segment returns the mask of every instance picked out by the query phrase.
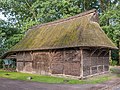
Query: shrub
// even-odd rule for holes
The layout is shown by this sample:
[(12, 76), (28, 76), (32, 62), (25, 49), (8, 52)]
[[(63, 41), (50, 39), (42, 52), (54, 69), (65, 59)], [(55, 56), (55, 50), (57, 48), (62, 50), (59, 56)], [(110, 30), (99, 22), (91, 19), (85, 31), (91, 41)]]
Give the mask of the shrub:
[(118, 63), (118, 61), (114, 60), (110, 60), (110, 65), (113, 66), (117, 65)]

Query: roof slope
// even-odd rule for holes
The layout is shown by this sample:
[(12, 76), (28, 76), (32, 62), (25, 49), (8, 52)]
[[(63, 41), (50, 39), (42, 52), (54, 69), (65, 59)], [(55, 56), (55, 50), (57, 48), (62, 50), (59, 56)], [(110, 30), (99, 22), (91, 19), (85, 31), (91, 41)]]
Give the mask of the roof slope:
[(25, 37), (17, 44), (10, 50), (13, 51), (18, 51), (35, 50), (48, 49), (59, 48), (72, 47), (81, 46), (98, 47), (103, 47), (114, 48), (112, 49), (117, 48), (112, 42), (105, 34), (102, 30), (98, 23), (96, 21), (96, 10), (90, 10), (92, 11), (85, 12), (75, 16), (69, 18), (56, 21), (40, 25), (37, 26), (29, 30), (28, 31)]

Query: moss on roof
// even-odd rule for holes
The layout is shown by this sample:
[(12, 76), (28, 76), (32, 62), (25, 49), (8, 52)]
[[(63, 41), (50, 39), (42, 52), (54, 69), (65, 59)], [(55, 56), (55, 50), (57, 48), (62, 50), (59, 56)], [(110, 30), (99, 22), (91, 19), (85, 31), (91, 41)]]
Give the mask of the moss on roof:
[(76, 16), (70, 17), (70, 18), (57, 21), (48, 23), (46, 24), (39, 25), (29, 30), (28, 31), (25, 37), (17, 44), (11, 49), (11, 51), (34, 50), (40, 49), (38, 50), (45, 49), (61, 48), (70, 47), (82, 46), (97, 47), (104, 47), (113, 48), (117, 48), (112, 42), (105, 34), (102, 30), (98, 23), (97, 23), (95, 19), (96, 11), (94, 10), (92, 11), (90, 13), (90, 11), (80, 14)]

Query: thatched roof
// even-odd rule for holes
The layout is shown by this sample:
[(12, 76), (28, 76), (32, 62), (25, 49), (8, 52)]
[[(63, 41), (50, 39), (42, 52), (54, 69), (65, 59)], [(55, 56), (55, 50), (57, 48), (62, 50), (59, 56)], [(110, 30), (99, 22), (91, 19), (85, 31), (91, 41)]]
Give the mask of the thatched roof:
[(63, 19), (48, 23), (40, 25), (34, 27), (29, 30), (28, 31), (25, 37), (17, 44), (10, 50), (12, 51), (24, 51), (33, 50), (50, 49), (60, 48), (73, 47), (103, 47), (115, 49), (117, 48), (112, 42), (105, 34), (97, 22), (97, 14), (96, 10), (92, 10), (85, 12), (75, 16), (70, 17), (66, 19)]

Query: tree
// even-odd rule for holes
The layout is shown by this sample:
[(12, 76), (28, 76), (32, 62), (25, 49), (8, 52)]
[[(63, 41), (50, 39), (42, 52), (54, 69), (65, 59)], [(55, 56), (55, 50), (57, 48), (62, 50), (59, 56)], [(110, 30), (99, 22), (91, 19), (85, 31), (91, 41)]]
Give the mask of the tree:
[(89, 10), (93, 8), (99, 9), (98, 0), (89, 0), (91, 1), (85, 0), (1, 0), (0, 3), (1, 6), (0, 6), (2, 13), (6, 16), (13, 16), (8, 18), (11, 23), (14, 22), (17, 26), (17, 27), (21, 28), (21, 30), (25, 31), (30, 27), (37, 24), (48, 22), (62, 18), (66, 18), (67, 17), (72, 16), (86, 10)]
[(97, 8), (98, 8), (96, 4), (97, 4), (97, 0), (89, 1), (88, 3), (88, 0), (53, 0), (0, 0), (0, 10), (8, 19), (8, 20), (1, 23), (0, 24), (0, 38), (2, 43), (1, 44), (1, 48), (0, 52), (3, 53), (3, 51), (7, 51), (9, 49), (21, 39), (23, 39), (22, 38), (27, 30), (34, 25), (35, 25), (52, 21), (62, 18), (64, 18), (75, 15), (83, 11), (88, 10), (94, 7)]
[(5, 20), (0, 20), (0, 55), (1, 55), (6, 51), (9, 49), (21, 39), (22, 35), (20, 32), (20, 30), (19, 30), (10, 24), (4, 21)]
[[(102, 28), (106, 34), (107, 34), (110, 39), (111, 37), (111, 39), (116, 45), (117, 46), (119, 47), (119, 43), (120, 31), (120, 5), (119, 4), (120, 2), (116, 3), (118, 4), (113, 4), (112, 6), (108, 8), (108, 10), (102, 13), (100, 17), (100, 23), (102, 27)], [(117, 60), (118, 60), (118, 50), (113, 50), (112, 55), (112, 59)]]
[[(100, 12), (98, 13), (102, 13), (100, 19), (100, 23), (103, 29), (107, 34), (116, 44), (118, 43), (119, 27), (119, 17), (120, 13), (118, 16), (119, 7), (117, 6), (116, 8), (116, 5), (120, 3), (119, 2), (118, 0), (0, 0), (0, 10), (7, 18), (8, 16), (8, 21), (5, 21), (8, 23), (2, 24), (3, 26), (0, 32), (2, 34), (0, 34), (2, 38), (2, 42), (4, 42), (3, 46), (8, 49), (19, 41), (24, 36), (26, 31), (31, 27), (38, 24), (45, 23), (56, 20), (62, 18), (66, 18), (70, 16), (73, 16), (80, 13), (81, 12), (95, 8), (96, 9)], [(1, 50), (3, 48), (2, 46)], [(114, 55), (116, 55), (115, 53)]]

